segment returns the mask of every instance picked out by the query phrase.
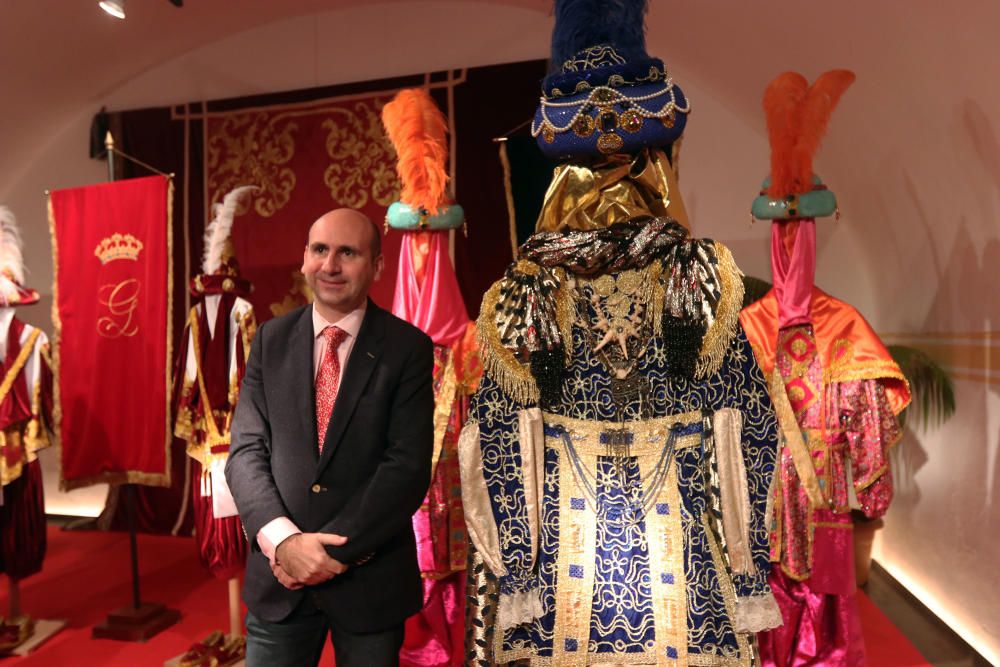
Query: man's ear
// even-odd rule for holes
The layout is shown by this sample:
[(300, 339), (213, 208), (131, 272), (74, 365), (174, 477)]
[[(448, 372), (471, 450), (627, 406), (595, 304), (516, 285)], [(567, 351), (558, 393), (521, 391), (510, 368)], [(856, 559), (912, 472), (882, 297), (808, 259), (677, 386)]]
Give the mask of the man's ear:
[(379, 280), (384, 269), (385, 263), (384, 256), (380, 254), (379, 256), (375, 258), (374, 263), (375, 272), (374, 273), (374, 279), (375, 281)]

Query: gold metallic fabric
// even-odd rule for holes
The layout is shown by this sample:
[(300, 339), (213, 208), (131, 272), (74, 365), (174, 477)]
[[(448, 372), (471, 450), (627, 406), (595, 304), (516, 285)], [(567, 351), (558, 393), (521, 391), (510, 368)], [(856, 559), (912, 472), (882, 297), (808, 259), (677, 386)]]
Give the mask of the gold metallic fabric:
[(582, 231), (598, 229), (639, 216), (671, 217), (688, 229), (689, 224), (678, 186), (676, 175), (666, 155), (659, 149), (646, 149), (635, 155), (615, 155), (593, 165), (563, 164), (556, 168), (536, 224), (536, 232), (571, 230)]
[(809, 448), (806, 444), (790, 403), (780, 371), (774, 369), (769, 376), (769, 391), (781, 434), (782, 443), (788, 447), (799, 478), (813, 508), (824, 508), (826, 505), (813, 464)]

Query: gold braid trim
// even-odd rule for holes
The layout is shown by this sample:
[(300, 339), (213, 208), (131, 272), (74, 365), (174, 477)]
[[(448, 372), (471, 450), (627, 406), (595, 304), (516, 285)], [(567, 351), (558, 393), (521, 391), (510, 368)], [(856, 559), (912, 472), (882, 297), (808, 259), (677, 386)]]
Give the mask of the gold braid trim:
[(164, 400), (165, 404), (164, 439), (164, 468), (162, 473), (147, 473), (136, 471), (127, 471), (129, 483), (137, 483), (147, 485), (157, 485), (169, 487), (171, 484), (173, 435), (172, 431), (173, 349), (173, 305), (174, 301), (173, 290), (174, 271), (173, 260), (173, 210), (174, 188), (173, 176), (166, 176), (166, 221), (165, 228), (167, 274), (166, 283), (166, 304), (165, 357)]
[(783, 379), (779, 370), (776, 367), (768, 377), (768, 387), (775, 413), (784, 443), (788, 447), (797, 473), (813, 509), (827, 507), (812, 461), (810, 450), (805, 442), (787, 394)]
[[(211, 451), (214, 446), (229, 445), (230, 441), (229, 427), (232, 414), (231, 410), (225, 414), (221, 429), (216, 419), (215, 412), (211, 406), (201, 367), (201, 350), (199, 342), (200, 333), (196, 311), (192, 308), (189, 319), (192, 341), (194, 350), (196, 375), (203, 413), (202, 420), (204, 424), (206, 435), (205, 441), (201, 443), (202, 457), (198, 457), (191, 447), (188, 448), (188, 454), (197, 459), (206, 467), (210, 464)], [(228, 313), (224, 314), (228, 318)]]
[[(31, 389), (31, 416), (26, 420), (15, 424), (0, 432), (0, 446), (21, 450), (21, 457), (15, 462), (8, 464), (6, 460), (0, 464), (0, 483), (6, 485), (20, 477), (23, 471), (23, 464), (37, 460), (37, 450), (49, 445), (43, 429), (39, 430), (39, 415), (41, 378)], [(41, 332), (37, 329), (32, 329), (29, 337), (5, 375), (0, 387), (0, 405), (6, 401), (15, 381), (22, 371), (31, 355), (34, 351), (34, 347)]]
[(433, 480), (443, 448), (443, 443), (453, 409), (458, 385), (454, 362), (454, 352), (449, 350), (446, 364), (443, 370), (442, 382), (435, 396), (435, 408), (433, 418), (434, 433), (433, 450), (431, 462), (431, 479)]
[[(61, 446), (61, 425), (62, 419), (61, 396), (59, 377), (60, 347), (62, 324), (58, 305), (59, 301), (58, 282), (59, 269), (58, 258), (58, 241), (56, 233), (54, 209), (51, 194), (47, 195), (47, 210), (51, 243), (53, 275), (52, 284), (52, 297), (51, 316), (53, 324), (53, 336), (50, 351), (43, 350), (43, 355), (46, 359), (53, 374), (52, 384), (53, 400), (51, 419), (52, 423), (53, 440), (57, 446)], [(65, 490), (65, 480), (63, 480), (62, 463), (60, 459), (60, 489)]]
[(560, 286), (556, 295), (556, 309), (557, 323), (562, 339), (565, 363), (568, 365), (572, 357), (572, 327), (576, 316), (574, 304), (575, 281), (567, 279), (564, 269), (555, 269), (554, 274)]
[(521, 364), (510, 350), (503, 345), (496, 324), (496, 308), (500, 298), (501, 281), (496, 281), (484, 295), (477, 324), (481, 356), (484, 372), (488, 374), (509, 397), (524, 405), (537, 403), (540, 397), (538, 388), (530, 369)]
[(647, 308), (647, 313), (651, 313), (652, 317), (652, 326), (654, 332), (662, 332), (663, 328), (663, 313), (665, 306), (666, 296), (666, 292), (663, 281), (663, 264), (661, 260), (657, 259), (648, 267), (647, 272), (648, 279), (651, 285), (651, 302)]
[(257, 325), (253, 309), (248, 309), (241, 315), (237, 314), (236, 318), (237, 324), (240, 330), (244, 353), (244, 360), (248, 359), (252, 341), (256, 333)]
[(180, 397), (180, 406), (178, 409), (174, 429), (174, 436), (183, 440), (188, 440), (192, 439), (194, 418), (192, 410), (188, 406), (189, 399), (193, 389), (193, 381), (184, 376), (182, 381), (182, 385)]
[(52, 445), (43, 417), (41, 403), (41, 368), (40, 375), (32, 390), (31, 409), (32, 415), (26, 427), (24, 439), (24, 449), (28, 463), (37, 459), (37, 451)]
[(715, 319), (705, 335), (699, 357), (696, 376), (703, 379), (717, 373), (722, 364), (727, 350), (736, 334), (739, 314), (742, 307), (744, 292), (742, 273), (736, 264), (728, 248), (719, 242), (714, 243), (717, 260), (717, 273), (720, 284), (721, 295), (715, 314)]
[(27, 362), (34, 349), (34, 346), (41, 332), (36, 327), (29, 335), (29, 337), (5, 375), (3, 380), (0, 384), (0, 405), (6, 400), (14, 382)]
[[(718, 579), (719, 589), (722, 594), (727, 616), (732, 624), (736, 617), (737, 595), (727, 563), (724, 559), (716, 534), (707, 516), (702, 514), (702, 526), (706, 536), (711, 558), (715, 566)], [(755, 637), (749, 633), (737, 632), (733, 623), (733, 632), (736, 638), (739, 657), (733, 657), (708, 654), (700, 654), (698, 660), (692, 660), (693, 655), (689, 655), (689, 665), (721, 665), (727, 667), (750, 667), (756, 663), (752, 657), (751, 642)]]
[(887, 360), (883, 361), (874, 361), (837, 364), (824, 372), (824, 383), (839, 383), (863, 380), (895, 379), (908, 384), (906, 379), (895, 362)]

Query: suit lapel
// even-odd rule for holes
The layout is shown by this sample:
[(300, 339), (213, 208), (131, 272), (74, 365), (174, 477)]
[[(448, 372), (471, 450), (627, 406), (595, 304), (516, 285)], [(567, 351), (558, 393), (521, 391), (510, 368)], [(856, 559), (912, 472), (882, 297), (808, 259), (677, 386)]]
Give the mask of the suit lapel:
[[(384, 333), (384, 311), (369, 300), (363, 322), (353, 347), (337, 393), (337, 397), (327, 430), (323, 451), (316, 470), (316, 478), (320, 476), (340, 444), (347, 426), (354, 412), (361, 394), (378, 362), (381, 353)], [(313, 401), (313, 415), (315, 412), (315, 401)]]
[(314, 340), (312, 317), (312, 306), (303, 309), (302, 314), (294, 326), (291, 334), (289, 354), (285, 377), (289, 379), (286, 384), (290, 405), (304, 407), (295, 411), (299, 416), (299, 432), (292, 442), (304, 442), (314, 462), (318, 459), (318, 444), (316, 426), (313, 354)]

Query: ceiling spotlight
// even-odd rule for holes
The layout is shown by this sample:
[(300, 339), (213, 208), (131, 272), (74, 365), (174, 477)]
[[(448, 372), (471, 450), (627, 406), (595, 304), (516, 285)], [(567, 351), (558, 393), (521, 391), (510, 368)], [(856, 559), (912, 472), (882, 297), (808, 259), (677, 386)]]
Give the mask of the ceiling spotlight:
[(100, 0), (99, 5), (102, 10), (111, 15), (119, 19), (126, 19), (125, 4), (125, 0)]

